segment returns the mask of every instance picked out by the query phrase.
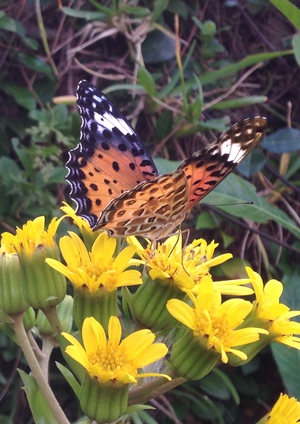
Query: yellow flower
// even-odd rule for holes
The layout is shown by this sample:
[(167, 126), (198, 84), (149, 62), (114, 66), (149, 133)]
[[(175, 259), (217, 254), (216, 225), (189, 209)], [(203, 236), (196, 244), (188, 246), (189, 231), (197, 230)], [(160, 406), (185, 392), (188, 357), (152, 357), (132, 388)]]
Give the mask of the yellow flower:
[(259, 333), (267, 333), (264, 329), (250, 327), (242, 329), (238, 328), (242, 323), (252, 309), (252, 304), (248, 301), (241, 299), (231, 299), (222, 303), (221, 299), (221, 295), (218, 289), (214, 288), (213, 282), (207, 280), (204, 284), (200, 284), (197, 297), (190, 293), (188, 294), (193, 303), (193, 308), (184, 302), (177, 299), (171, 299), (167, 304), (168, 311), (179, 321), (192, 330), (195, 337), (210, 350), (217, 352), (221, 355), (222, 362), (228, 363), (228, 353), (235, 355), (243, 360), (247, 360), (247, 355), (241, 350), (234, 348), (240, 346), (255, 342), (259, 339)]
[(63, 217), (59, 218), (61, 219), (53, 218), (49, 225), (47, 230), (45, 230), (45, 216), (40, 216), (31, 221), (27, 221), (27, 223), (23, 225), (22, 229), (17, 227), (16, 235), (6, 232), (2, 234), (2, 244), (6, 245), (7, 249), (11, 248), (15, 249), (18, 254), (23, 253), (28, 256), (32, 255), (34, 252), (42, 247), (53, 247), (55, 244), (55, 237), (57, 229)]
[(66, 353), (83, 366), (91, 377), (96, 379), (101, 383), (113, 382), (119, 385), (127, 385), (132, 383), (136, 384), (138, 378), (149, 377), (163, 377), (170, 379), (167, 375), (155, 373), (140, 373), (140, 369), (160, 359), (165, 356), (168, 350), (166, 346), (162, 343), (153, 344), (155, 336), (151, 331), (146, 329), (134, 332), (121, 341), (121, 325), (118, 317), (112, 316), (109, 321), (108, 328), (108, 340), (101, 324), (92, 317), (86, 318), (83, 324), (82, 333), (83, 345), (80, 344), (76, 338), (69, 334), (63, 332), (62, 335), (72, 344), (66, 348)]
[(250, 267), (245, 267), (254, 288), (256, 299), (254, 305), (253, 312), (250, 319), (255, 322), (260, 321), (260, 324), (270, 332), (268, 338), (295, 348), (300, 349), (300, 338), (292, 335), (295, 334), (300, 334), (300, 323), (291, 320), (289, 319), (300, 315), (300, 311), (290, 311), (290, 307), (278, 302), (283, 291), (283, 286), (281, 282), (273, 279), (268, 282), (263, 287), (263, 282), (259, 274), (253, 271)]
[(61, 209), (65, 214), (65, 216), (72, 219), (74, 223), (79, 229), (80, 231), (84, 230), (92, 234), (94, 233), (94, 232), (88, 223), (85, 219), (77, 215), (74, 209), (69, 205), (65, 202), (63, 202), (64, 206), (61, 207)]
[(279, 398), (270, 412), (256, 424), (295, 424), (300, 423), (300, 404), (295, 397), (290, 397), (285, 394), (280, 394)]
[(2, 234), (2, 243), (8, 251), (14, 249), (19, 256), (21, 269), (23, 275), (22, 282), (22, 290), (25, 298), (29, 305), (37, 309), (45, 309), (53, 307), (62, 301), (65, 295), (66, 287), (66, 282), (64, 277), (51, 270), (45, 263), (45, 259), (48, 257), (55, 259), (59, 259), (59, 251), (55, 239), (57, 229), (63, 217), (59, 219), (53, 218), (46, 230), (45, 227), (45, 217), (41, 216), (29, 221), (20, 228), (16, 228), (16, 235), (7, 232)]
[(150, 243), (145, 250), (135, 237), (128, 237), (127, 240), (130, 245), (136, 246), (137, 252), (141, 259), (141, 263), (145, 263), (150, 268), (149, 275), (154, 280), (167, 280), (171, 281), (182, 290), (190, 290), (205, 279), (211, 280), (211, 276), (209, 272), (210, 267), (218, 265), (233, 257), (230, 253), (213, 258), (214, 252), (218, 244), (213, 241), (209, 244), (203, 239), (196, 240), (182, 249), (182, 236), (180, 233), (170, 237), (164, 242), (157, 245), (156, 249), (152, 248)]
[(77, 215), (74, 209), (70, 206), (67, 203), (63, 202), (64, 206), (61, 207), (62, 212), (64, 212), (66, 217), (70, 218), (73, 222), (78, 228), (83, 239), (85, 244), (89, 250), (91, 249), (93, 244), (99, 233), (104, 231), (99, 230), (95, 231), (91, 228), (87, 220)]
[(100, 233), (94, 243), (90, 253), (81, 239), (74, 232), (69, 232), (69, 236), (65, 236), (60, 239), (60, 249), (67, 265), (66, 266), (58, 261), (50, 259), (46, 261), (49, 265), (67, 277), (71, 282), (75, 288), (85, 287), (91, 292), (96, 292), (100, 287), (104, 287), (108, 292), (114, 291), (119, 287), (124, 286), (141, 284), (142, 281), (140, 272), (136, 270), (127, 270), (128, 267), (137, 263), (131, 258), (135, 253), (135, 248), (131, 246), (125, 248), (114, 258), (117, 243), (116, 239), (109, 237), (106, 232)]

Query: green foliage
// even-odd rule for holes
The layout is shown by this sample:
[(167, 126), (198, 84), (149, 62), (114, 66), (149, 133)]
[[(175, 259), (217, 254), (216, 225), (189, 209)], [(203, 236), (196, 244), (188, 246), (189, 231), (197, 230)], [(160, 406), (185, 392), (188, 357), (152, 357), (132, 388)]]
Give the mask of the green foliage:
[(22, 379), (24, 385), (24, 389), (26, 393), (28, 401), (33, 412), (35, 423), (41, 423), (50, 424), (56, 421), (48, 404), (46, 400), (38, 386), (33, 376), (31, 375), (27, 375), (23, 370), (19, 370), (20, 375)]
[(26, 138), (26, 144), (18, 137), (11, 137), (11, 146), (12, 158), (5, 156), (0, 157), (0, 168), (1, 194), (6, 202), (1, 202), (0, 211), (0, 219), (12, 227), (18, 223), (20, 218), (24, 220), (44, 214), (50, 218), (58, 213), (57, 196), (55, 188), (59, 184), (63, 184), (66, 172), (63, 164), (62, 153), (65, 149), (69, 150), (75, 142), (74, 134), (79, 130), (79, 122), (77, 114), (68, 115), (65, 105), (58, 105), (48, 110), (32, 110), (28, 115), (35, 124), (25, 130)]
[[(0, 222), (3, 232), (39, 215), (56, 216), (64, 196), (67, 152), (78, 143), (80, 125), (79, 114), (69, 107), (70, 99), (62, 100), (61, 104), (51, 103), (55, 95), (74, 95), (79, 79), (99, 77), (96, 82), (126, 114), (129, 103), (137, 131), (151, 152), (155, 152), (157, 165), (162, 173), (176, 169), (180, 160), (203, 147), (203, 137), (212, 140), (211, 130), (224, 131), (230, 123), (249, 115), (267, 114), (272, 132), (261, 143), (263, 150), (253, 152), (252, 157), (239, 170), (242, 175), (252, 179), (253, 184), (233, 174), (203, 201), (215, 206), (212, 211), (195, 208), (187, 222), (193, 239), (198, 235), (216, 240), (234, 249), (238, 257), (241, 250), (239, 242), (246, 241), (245, 260), (255, 261), (269, 277), (287, 280), (292, 286), (288, 304), (299, 310), (298, 277), (292, 272), (299, 256), (299, 209), (300, 157), (295, 153), (300, 147), (299, 103), (297, 95), (299, 85), (300, 39), (296, 33), (300, 28), (300, 9), (288, 0), (246, 1), (242, 14), (234, 1), (208, 2), (204, 11), (202, 1), (162, 0), (149, 2), (113, 1), (105, 2), (90, 0), (79, 9), (77, 4), (57, 10), (57, 2), (41, 1), (41, 17), (30, 3), (18, 14), (9, 3), (0, 13), (1, 66), (0, 77)], [(226, 412), (243, 423), (239, 410), (240, 399), (252, 408), (253, 399), (271, 400), (272, 386), (260, 391), (253, 378), (238, 372), (233, 375), (236, 391), (224, 373), (201, 381), (199, 387), (192, 384), (172, 394), (172, 404), (179, 419), (184, 420), (191, 414), (195, 419), (221, 423), (230, 421)], [(283, 383), (291, 395), (300, 397), (298, 384), (296, 380), (299, 357), (292, 349), (287, 353), (276, 346), (273, 351)], [(9, 419), (16, 411), (13, 400), (18, 397), (17, 385), (13, 384), (5, 398), (12, 411), (1, 405), (0, 422), (13, 422)], [(4, 370), (17, 354), (13, 349), (11, 356), (4, 348), (2, 360), (1, 386), (9, 380)], [(154, 422), (154, 418), (143, 410), (133, 417), (134, 422)], [(285, 106), (287, 101), (294, 103), (290, 124)], [(252, 222), (255, 223), (256, 235), (246, 242)], [(280, 31), (270, 25), (275, 17), (284, 30)], [(265, 243), (259, 232), (272, 236), (272, 242)], [(179, 16), (178, 39), (174, 25), (175, 13)], [(241, 219), (247, 231), (237, 225), (237, 219)], [(287, 168), (280, 167), (287, 153)], [(171, 422), (166, 418), (161, 418), (157, 422)], [(262, 373), (261, 364), (256, 365)]]
[(295, 26), (297, 30), (300, 30), (300, 10), (291, 2), (287, 0), (270, 0), (271, 3), (280, 10), (281, 13), (286, 16), (287, 19)]

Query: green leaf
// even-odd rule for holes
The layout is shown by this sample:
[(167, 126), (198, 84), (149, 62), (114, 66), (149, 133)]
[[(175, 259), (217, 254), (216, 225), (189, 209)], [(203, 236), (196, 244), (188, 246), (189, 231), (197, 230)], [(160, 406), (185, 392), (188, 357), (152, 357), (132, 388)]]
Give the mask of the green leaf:
[[(33, 157), (29, 150), (25, 148), (21, 145), (20, 141), (17, 137), (12, 139), (12, 144), (15, 151), (17, 155), (20, 160), (22, 165), (26, 171), (28, 175), (32, 175), (34, 163), (33, 165)], [(17, 175), (16, 173), (15, 176)]]
[(285, 387), (289, 396), (293, 396), (300, 400), (300, 382), (299, 378), (300, 360), (300, 353), (297, 349), (289, 348), (281, 344), (273, 343), (271, 346), (272, 352)]
[(211, 373), (199, 381), (199, 386), (204, 390), (210, 394), (213, 394), (213, 396), (223, 400), (228, 400), (232, 396), (236, 404), (240, 404), (240, 399), (237, 391), (231, 381), (226, 374), (219, 369), (215, 368)]
[(142, 67), (140, 67), (138, 71), (138, 77), (140, 82), (146, 91), (149, 95), (154, 97), (158, 95), (157, 94), (156, 85), (152, 75), (151, 74), (146, 68)]
[(73, 390), (78, 399), (79, 398), (81, 386), (80, 385), (73, 374), (72, 374), (70, 370), (63, 365), (58, 362), (56, 362), (56, 364), (58, 368), (63, 375), (66, 380)]
[(287, 0), (268, 0), (296, 27), (299, 32), (300, 29), (300, 12), (299, 8)]
[(247, 156), (245, 160), (239, 165), (237, 169), (239, 173), (240, 174), (245, 177), (248, 178), (262, 169), (266, 161), (265, 155), (260, 151), (256, 148), (251, 154)]
[(39, 73), (45, 74), (47, 76), (52, 80), (54, 79), (54, 75), (52, 69), (46, 61), (39, 56), (37, 55), (31, 55), (23, 53), (18, 53), (17, 55), (17, 59), (24, 65), (30, 69), (31, 69)]
[(36, 100), (33, 94), (28, 89), (20, 87), (19, 85), (9, 82), (5, 81), (7, 82), (2, 82), (2, 90), (8, 95), (12, 96), (16, 102), (18, 104), (28, 110), (35, 109), (37, 104)]
[(269, 99), (265, 96), (246, 96), (241, 98), (240, 98), (221, 101), (211, 106), (210, 109), (217, 109), (219, 110), (231, 108), (239, 108), (245, 106), (247, 106), (259, 103), (264, 103)]
[[(280, 267), (285, 274), (282, 280), (284, 287), (284, 291), (282, 295), (280, 300), (285, 304), (290, 307), (291, 310), (298, 310), (300, 302), (300, 265), (291, 267), (290, 261), (285, 268), (281, 263)], [(300, 322), (300, 317), (293, 318), (299, 322)]]
[(203, 121), (199, 123), (201, 125), (202, 129), (211, 129), (216, 130), (220, 132), (222, 132), (226, 130), (226, 125), (228, 124), (228, 120), (225, 118), (222, 118), (218, 119), (210, 119), (206, 121)]
[(164, 62), (173, 59), (175, 56), (175, 40), (163, 32), (158, 30), (155, 30), (150, 32), (145, 40), (142, 44), (142, 51), (145, 64), (151, 64)]
[(131, 15), (137, 18), (143, 18), (149, 16), (151, 13), (149, 9), (145, 7), (133, 6), (124, 5), (121, 10), (122, 10), (122, 13), (127, 13), (125, 14)]
[(196, 229), (214, 229), (219, 225), (213, 217), (212, 214), (207, 211), (204, 211), (198, 216), (196, 224)]
[[(123, 418), (123, 422), (129, 422), (126, 419), (127, 414), (130, 414), (130, 423), (135, 424), (159, 424), (158, 421), (148, 414), (147, 411), (144, 411), (145, 408), (136, 410), (131, 406), (127, 408), (127, 413), (126, 415), (121, 418)], [(137, 405), (139, 407), (142, 405)], [(143, 405), (142, 404), (143, 407), (147, 405)]]
[(54, 115), (55, 126), (58, 127), (62, 127), (66, 124), (69, 115), (67, 106), (63, 104), (59, 105), (55, 105), (53, 109)]
[(198, 418), (206, 420), (213, 422), (217, 422), (221, 424), (225, 424), (223, 417), (227, 412), (224, 405), (220, 404), (215, 404), (212, 400), (207, 397), (202, 397), (204, 398), (199, 398), (194, 401), (191, 405), (191, 409)]
[(294, 152), (300, 150), (300, 130), (292, 128), (285, 128), (277, 131), (270, 135), (265, 137), (262, 143), (262, 147), (267, 150), (271, 152), (277, 153), (279, 154), (287, 152)]
[(154, 161), (161, 174), (171, 172), (175, 170), (179, 165), (181, 163), (178, 161), (170, 161), (163, 158), (155, 158)]
[(65, 178), (67, 173), (67, 171), (65, 167), (61, 167), (53, 169), (51, 175), (48, 177), (47, 184), (61, 184), (65, 182)]
[[(300, 354), (299, 350), (281, 344), (273, 343), (271, 346), (274, 357), (283, 381), (289, 395), (290, 396), (294, 396), (298, 399), (300, 399), (300, 383), (299, 378), (300, 358)], [(285, 266), (288, 273), (283, 277), (284, 290), (282, 295), (280, 301), (288, 306), (292, 310), (298, 310), (300, 302), (300, 266), (291, 267), (290, 263)], [(293, 319), (299, 322), (299, 317)]]
[(155, 5), (152, 15), (150, 23), (156, 22), (159, 18), (161, 18), (163, 12), (166, 8), (168, 6), (169, 0), (158, 0), (154, 3)]
[[(291, 155), (291, 159), (288, 170), (287, 171), (285, 174), (285, 178), (289, 179), (300, 170), (300, 156), (298, 155)], [(297, 179), (297, 176), (296, 177)]]
[(93, 20), (101, 20), (99, 21), (106, 19), (106, 14), (101, 12), (92, 11), (78, 10), (67, 7), (62, 7), (60, 10), (66, 15), (71, 17), (84, 19), (88, 21)]
[(19, 39), (26, 45), (34, 50), (37, 50), (38, 46), (38, 44), (37, 40), (36, 40), (26, 37), (26, 32), (25, 28), (21, 22), (8, 17), (3, 13), (0, 16), (0, 29), (15, 33), (16, 34), (20, 37)]
[[(223, 66), (221, 69), (205, 73), (199, 77), (202, 85), (206, 85), (215, 83), (218, 79), (224, 78), (236, 73), (241, 70), (252, 65), (279, 57), (293, 54), (292, 49), (287, 51), (283, 51), (267, 53), (261, 53), (248, 56), (240, 61), (233, 64), (227, 66)], [(192, 84), (192, 80), (186, 84)]]
[[(264, 223), (273, 220), (293, 233), (293, 235), (300, 238), (300, 228), (290, 219), (288, 215), (268, 202), (263, 198), (256, 195), (255, 190), (255, 186), (235, 174), (231, 174), (218, 186), (201, 201), (201, 203), (209, 203), (229, 214), (236, 217), (248, 219), (255, 222)], [(240, 205), (236, 204), (242, 201), (252, 201), (253, 204)], [(227, 202), (231, 206), (225, 206)]]
[(202, 108), (203, 104), (200, 98), (200, 96), (199, 96), (197, 97), (196, 97), (193, 103), (188, 104), (187, 113), (188, 121), (191, 123), (198, 123), (198, 122), (201, 117), (202, 112)]
[(300, 34), (296, 34), (292, 39), (292, 44), (294, 51), (294, 55), (297, 63), (300, 68)]
[(8, 188), (12, 188), (14, 186), (15, 178), (16, 176), (20, 174), (21, 171), (19, 167), (15, 161), (10, 158), (4, 156), (0, 158), (0, 174), (1, 186), (2, 184)]
[(52, 424), (57, 422), (45, 398), (37, 384), (33, 376), (26, 374), (23, 370), (17, 369), (20, 375), (24, 384), (24, 389), (26, 393), (29, 405), (34, 418), (35, 423), (40, 424)]
[(5, 15), (0, 16), (0, 30), (4, 30), (9, 31), (15, 33), (17, 33), (18, 28), (15, 20), (11, 18), (10, 18), (4, 14)]
[(170, 0), (168, 5), (166, 9), (174, 14), (178, 14), (179, 16), (185, 20), (187, 20), (189, 16), (190, 13), (189, 6), (187, 3), (181, 0)]
[(160, 140), (161, 140), (167, 136), (169, 134), (170, 134), (173, 129), (174, 120), (173, 119), (173, 114), (171, 111), (167, 110), (163, 110), (159, 115), (156, 122), (156, 129), (155, 127), (156, 137)]

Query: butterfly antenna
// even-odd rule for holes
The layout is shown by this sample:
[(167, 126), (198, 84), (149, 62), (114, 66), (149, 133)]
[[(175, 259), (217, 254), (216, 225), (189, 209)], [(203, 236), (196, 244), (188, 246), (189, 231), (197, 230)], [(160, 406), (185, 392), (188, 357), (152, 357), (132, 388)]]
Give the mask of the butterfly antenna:
[(223, 204), (225, 203), (219, 204), (210, 204), (202, 202), (201, 202), (200, 206), (201, 205), (208, 207), (218, 207), (225, 206), (223, 207), (229, 206), (246, 205), (252, 205), (255, 203), (252, 201), (246, 201), (242, 202), (238, 202), (230, 203)]

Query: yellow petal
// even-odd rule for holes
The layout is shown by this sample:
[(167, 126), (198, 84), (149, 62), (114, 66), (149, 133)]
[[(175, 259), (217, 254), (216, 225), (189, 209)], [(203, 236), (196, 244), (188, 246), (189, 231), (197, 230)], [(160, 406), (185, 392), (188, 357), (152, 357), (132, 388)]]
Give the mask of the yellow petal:
[(86, 262), (90, 261), (89, 255), (85, 245), (78, 235), (72, 232), (69, 232), (69, 236), (65, 236), (61, 238), (59, 243), (60, 249), (65, 260), (67, 264), (71, 264), (75, 267), (76, 266), (81, 266), (82, 262)]
[(142, 280), (140, 271), (134, 270), (126, 270), (128, 271), (123, 271), (122, 274), (119, 275), (117, 279), (117, 287), (129, 286), (134, 285), (142, 284)]
[(245, 318), (251, 311), (253, 307), (252, 303), (248, 301), (241, 299), (231, 299), (221, 304), (218, 310), (218, 316), (223, 317), (221, 316), (226, 315), (226, 318), (231, 328), (235, 328), (243, 322)]
[(66, 276), (68, 278), (73, 274), (67, 267), (60, 262), (54, 259), (50, 258), (46, 258), (45, 261), (46, 263), (54, 269)]
[(104, 265), (109, 266), (114, 253), (116, 248), (116, 244), (117, 242), (115, 238), (108, 237), (108, 233), (104, 232), (99, 234), (99, 235), (96, 239), (93, 245), (92, 250), (93, 257), (95, 261), (101, 261)]
[(136, 252), (136, 248), (132, 246), (128, 246), (120, 252), (114, 262), (114, 267), (118, 272), (122, 272), (128, 265), (128, 263)]
[(151, 346), (155, 339), (155, 335), (148, 329), (143, 329), (145, 330), (140, 330), (133, 333), (128, 336), (123, 340), (121, 344), (130, 358), (134, 358), (142, 353)]
[(121, 325), (119, 319), (115, 316), (111, 316), (109, 320), (108, 329), (108, 334), (109, 340), (111, 343), (113, 347), (117, 348), (117, 347), (119, 344), (121, 339), (122, 331)]
[(105, 332), (101, 324), (92, 317), (87, 317), (84, 321), (82, 329), (82, 335), (83, 343), (87, 353), (92, 353), (96, 352), (99, 347), (106, 349), (107, 341), (106, 337)]
[(268, 298), (270, 303), (277, 302), (278, 302), (281, 296), (283, 291), (283, 287), (282, 283), (277, 280), (274, 279), (267, 282), (264, 289), (265, 294)]
[(165, 344), (161, 343), (157, 343), (153, 344), (140, 354), (135, 356), (134, 360), (138, 368), (143, 367), (152, 363), (162, 358), (167, 354), (168, 350), (168, 349)]
[(67, 346), (65, 352), (77, 362), (81, 364), (86, 370), (89, 370), (90, 364), (87, 357), (86, 352), (82, 349), (78, 349), (77, 347), (73, 346)]
[(183, 324), (194, 331), (196, 323), (195, 320), (195, 314), (192, 308), (184, 302), (177, 299), (172, 299), (168, 301), (166, 306), (170, 314)]

